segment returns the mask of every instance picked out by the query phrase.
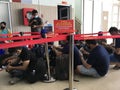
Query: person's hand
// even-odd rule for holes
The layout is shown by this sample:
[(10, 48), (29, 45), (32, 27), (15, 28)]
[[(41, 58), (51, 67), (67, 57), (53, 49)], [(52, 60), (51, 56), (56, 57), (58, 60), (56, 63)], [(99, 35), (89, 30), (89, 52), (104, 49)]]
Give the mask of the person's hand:
[(38, 21), (34, 19), (33, 22), (37, 22)]
[(11, 65), (9, 64), (6, 69), (6, 71), (11, 71), (13, 69)]
[(53, 45), (51, 48), (53, 49), (51, 50), (55, 50), (56, 48), (57, 47)]
[(83, 54), (80, 50), (79, 54), (80, 52), (80, 58), (83, 59)]
[(116, 48), (115, 53), (118, 55), (120, 55), (120, 48)]
[(35, 25), (33, 25), (33, 28), (37, 28), (37, 26)]
[(7, 63), (12, 64), (12, 60), (8, 60)]

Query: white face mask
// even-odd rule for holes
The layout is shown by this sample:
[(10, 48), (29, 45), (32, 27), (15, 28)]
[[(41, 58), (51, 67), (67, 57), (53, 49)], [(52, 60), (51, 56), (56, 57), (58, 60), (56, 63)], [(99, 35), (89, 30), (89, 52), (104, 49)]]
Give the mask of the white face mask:
[(35, 18), (38, 18), (40, 16), (36, 15)]

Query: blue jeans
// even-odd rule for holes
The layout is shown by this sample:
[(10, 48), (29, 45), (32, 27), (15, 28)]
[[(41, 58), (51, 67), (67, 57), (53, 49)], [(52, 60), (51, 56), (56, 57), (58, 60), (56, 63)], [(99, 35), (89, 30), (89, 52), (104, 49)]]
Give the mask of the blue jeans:
[(25, 71), (21, 70), (13, 70), (9, 71), (9, 72), (12, 77), (16, 77), (21, 79), (24, 78), (25, 74)]
[(82, 65), (80, 65), (80, 73), (84, 75), (91, 76), (98, 78), (101, 77), (98, 73), (94, 68), (90, 68), (88, 69), (86, 68)]

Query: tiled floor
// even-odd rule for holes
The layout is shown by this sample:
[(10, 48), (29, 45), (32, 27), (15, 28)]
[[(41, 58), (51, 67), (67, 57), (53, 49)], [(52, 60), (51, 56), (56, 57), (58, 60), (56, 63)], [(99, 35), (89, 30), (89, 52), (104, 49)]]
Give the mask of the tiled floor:
[[(120, 77), (119, 79), (120, 75), (120, 70), (112, 70), (110, 67), (109, 73), (104, 77), (98, 79), (89, 77), (81, 76), (75, 76), (77, 77), (75, 78), (80, 80), (80, 82), (74, 82), (74, 87), (78, 90), (120, 90)], [(8, 73), (7, 73), (4, 71), (0, 71), (0, 90), (62, 90), (68, 87), (69, 86), (68, 81), (57, 81), (53, 83), (48, 83), (38, 82), (34, 84), (28, 84), (22, 81), (14, 85), (9, 85), (8, 82), (10, 79)]]

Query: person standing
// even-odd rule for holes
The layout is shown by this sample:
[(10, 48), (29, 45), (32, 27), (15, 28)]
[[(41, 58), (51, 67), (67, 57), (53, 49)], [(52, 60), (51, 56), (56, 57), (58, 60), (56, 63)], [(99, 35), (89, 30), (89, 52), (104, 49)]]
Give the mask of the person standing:
[[(40, 33), (42, 28), (43, 28), (43, 22), (41, 18), (39, 17), (38, 12), (38, 11), (34, 9), (33, 11), (32, 9), (32, 17), (29, 21), (29, 26), (31, 26), (31, 32), (36, 32)], [(33, 33), (32, 35), (34, 35)]]

